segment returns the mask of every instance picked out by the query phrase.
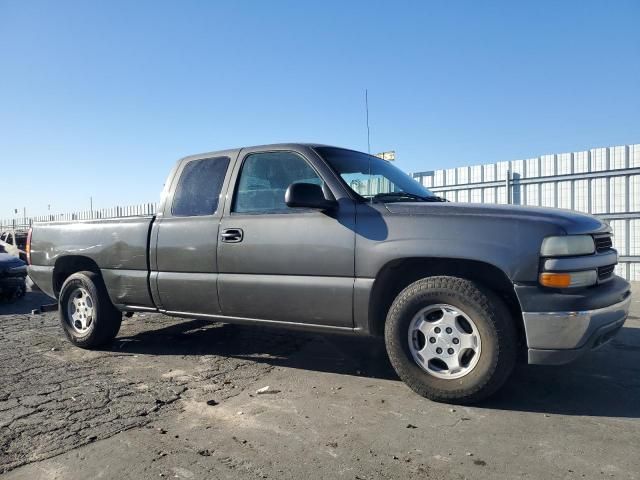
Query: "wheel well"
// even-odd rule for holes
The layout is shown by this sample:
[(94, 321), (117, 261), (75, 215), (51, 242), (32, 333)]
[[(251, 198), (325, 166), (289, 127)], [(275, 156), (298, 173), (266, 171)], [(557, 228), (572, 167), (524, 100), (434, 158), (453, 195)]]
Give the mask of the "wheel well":
[(384, 335), (384, 327), (388, 311), (393, 301), (400, 292), (406, 287), (417, 280), (431, 276), (447, 275), (463, 278), (474, 281), (498, 294), (503, 300), (512, 314), (518, 330), (519, 337), (522, 342), (525, 338), (521, 309), (512, 283), (504, 272), (496, 266), (479, 261), (444, 258), (407, 258), (393, 261), (384, 266), (376, 278), (370, 297), (369, 319), (370, 331), (375, 335)]
[(73, 274), (82, 271), (90, 271), (100, 274), (100, 270), (95, 261), (87, 257), (81, 256), (64, 256), (56, 261), (53, 272), (53, 289), (56, 296), (57, 297), (66, 279)]

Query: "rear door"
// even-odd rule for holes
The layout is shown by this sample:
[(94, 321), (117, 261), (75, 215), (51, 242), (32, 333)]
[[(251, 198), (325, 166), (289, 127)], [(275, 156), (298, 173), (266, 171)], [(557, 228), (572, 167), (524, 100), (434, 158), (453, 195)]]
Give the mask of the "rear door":
[(178, 166), (172, 180), (173, 185), (166, 185), (162, 209), (153, 225), (150, 242), (156, 247), (151, 249), (151, 277), (150, 282), (155, 303), (163, 310), (177, 313), (220, 314), (217, 289), (218, 271), (217, 256), (218, 231), (224, 205), (224, 197), (221, 193), (237, 155), (237, 150), (217, 153), (213, 156), (201, 156), (184, 159)]
[[(221, 223), (218, 251), (219, 281), (218, 285), (223, 315), (275, 321), (345, 327), (352, 327), (354, 270), (355, 216), (354, 203), (325, 164), (311, 149), (293, 147), (266, 151), (259, 149), (243, 149), (231, 180), (229, 197)], [(284, 197), (287, 187), (294, 182), (318, 183), (339, 202), (339, 209), (330, 213), (308, 209), (290, 208), (285, 205)]]

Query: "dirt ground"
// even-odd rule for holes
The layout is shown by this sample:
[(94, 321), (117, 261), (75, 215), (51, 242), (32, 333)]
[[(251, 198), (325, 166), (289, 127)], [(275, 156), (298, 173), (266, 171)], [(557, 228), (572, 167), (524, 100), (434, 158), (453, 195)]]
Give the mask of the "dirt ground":
[[(430, 402), (412, 393), (393, 373), (381, 342), (369, 339), (317, 335), (140, 314), (125, 320), (117, 340), (106, 350), (89, 352), (71, 346), (64, 338), (55, 313), (30, 315), (32, 309), (51, 300), (39, 293), (29, 293), (23, 301), (0, 306), (0, 473), (3, 479), (170, 478), (194, 479), (447, 478), (640, 478), (640, 297), (632, 303), (632, 316), (614, 342), (566, 367), (520, 366), (499, 395), (477, 407), (458, 407)], [(257, 390), (268, 385), (270, 393), (256, 394)]]

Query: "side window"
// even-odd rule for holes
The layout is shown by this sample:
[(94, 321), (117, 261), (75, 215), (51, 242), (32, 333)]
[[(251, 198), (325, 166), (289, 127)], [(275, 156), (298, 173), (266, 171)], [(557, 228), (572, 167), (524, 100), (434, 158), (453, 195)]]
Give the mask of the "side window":
[(229, 157), (216, 157), (207, 159), (195, 160), (187, 163), (182, 172), (177, 186), (172, 205), (172, 216), (197, 216), (210, 215), (216, 212), (218, 208), (219, 197), (230, 161)]
[(311, 183), (322, 185), (323, 183), (319, 176), (303, 157), (291, 152), (269, 152), (250, 154), (244, 161), (237, 186), (233, 211), (240, 213), (280, 213), (290, 211), (285, 202), (285, 192), (289, 185), (298, 182)]

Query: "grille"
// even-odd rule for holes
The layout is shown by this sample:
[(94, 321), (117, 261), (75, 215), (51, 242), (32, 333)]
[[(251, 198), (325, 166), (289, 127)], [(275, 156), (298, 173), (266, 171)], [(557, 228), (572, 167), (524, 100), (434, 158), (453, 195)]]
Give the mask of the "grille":
[(605, 280), (611, 277), (614, 271), (615, 267), (615, 265), (610, 265), (608, 266), (598, 267), (597, 271), (599, 280)]
[(611, 235), (603, 235), (601, 236), (595, 236), (594, 239), (597, 253), (598, 252), (602, 252), (612, 248), (612, 242)]

